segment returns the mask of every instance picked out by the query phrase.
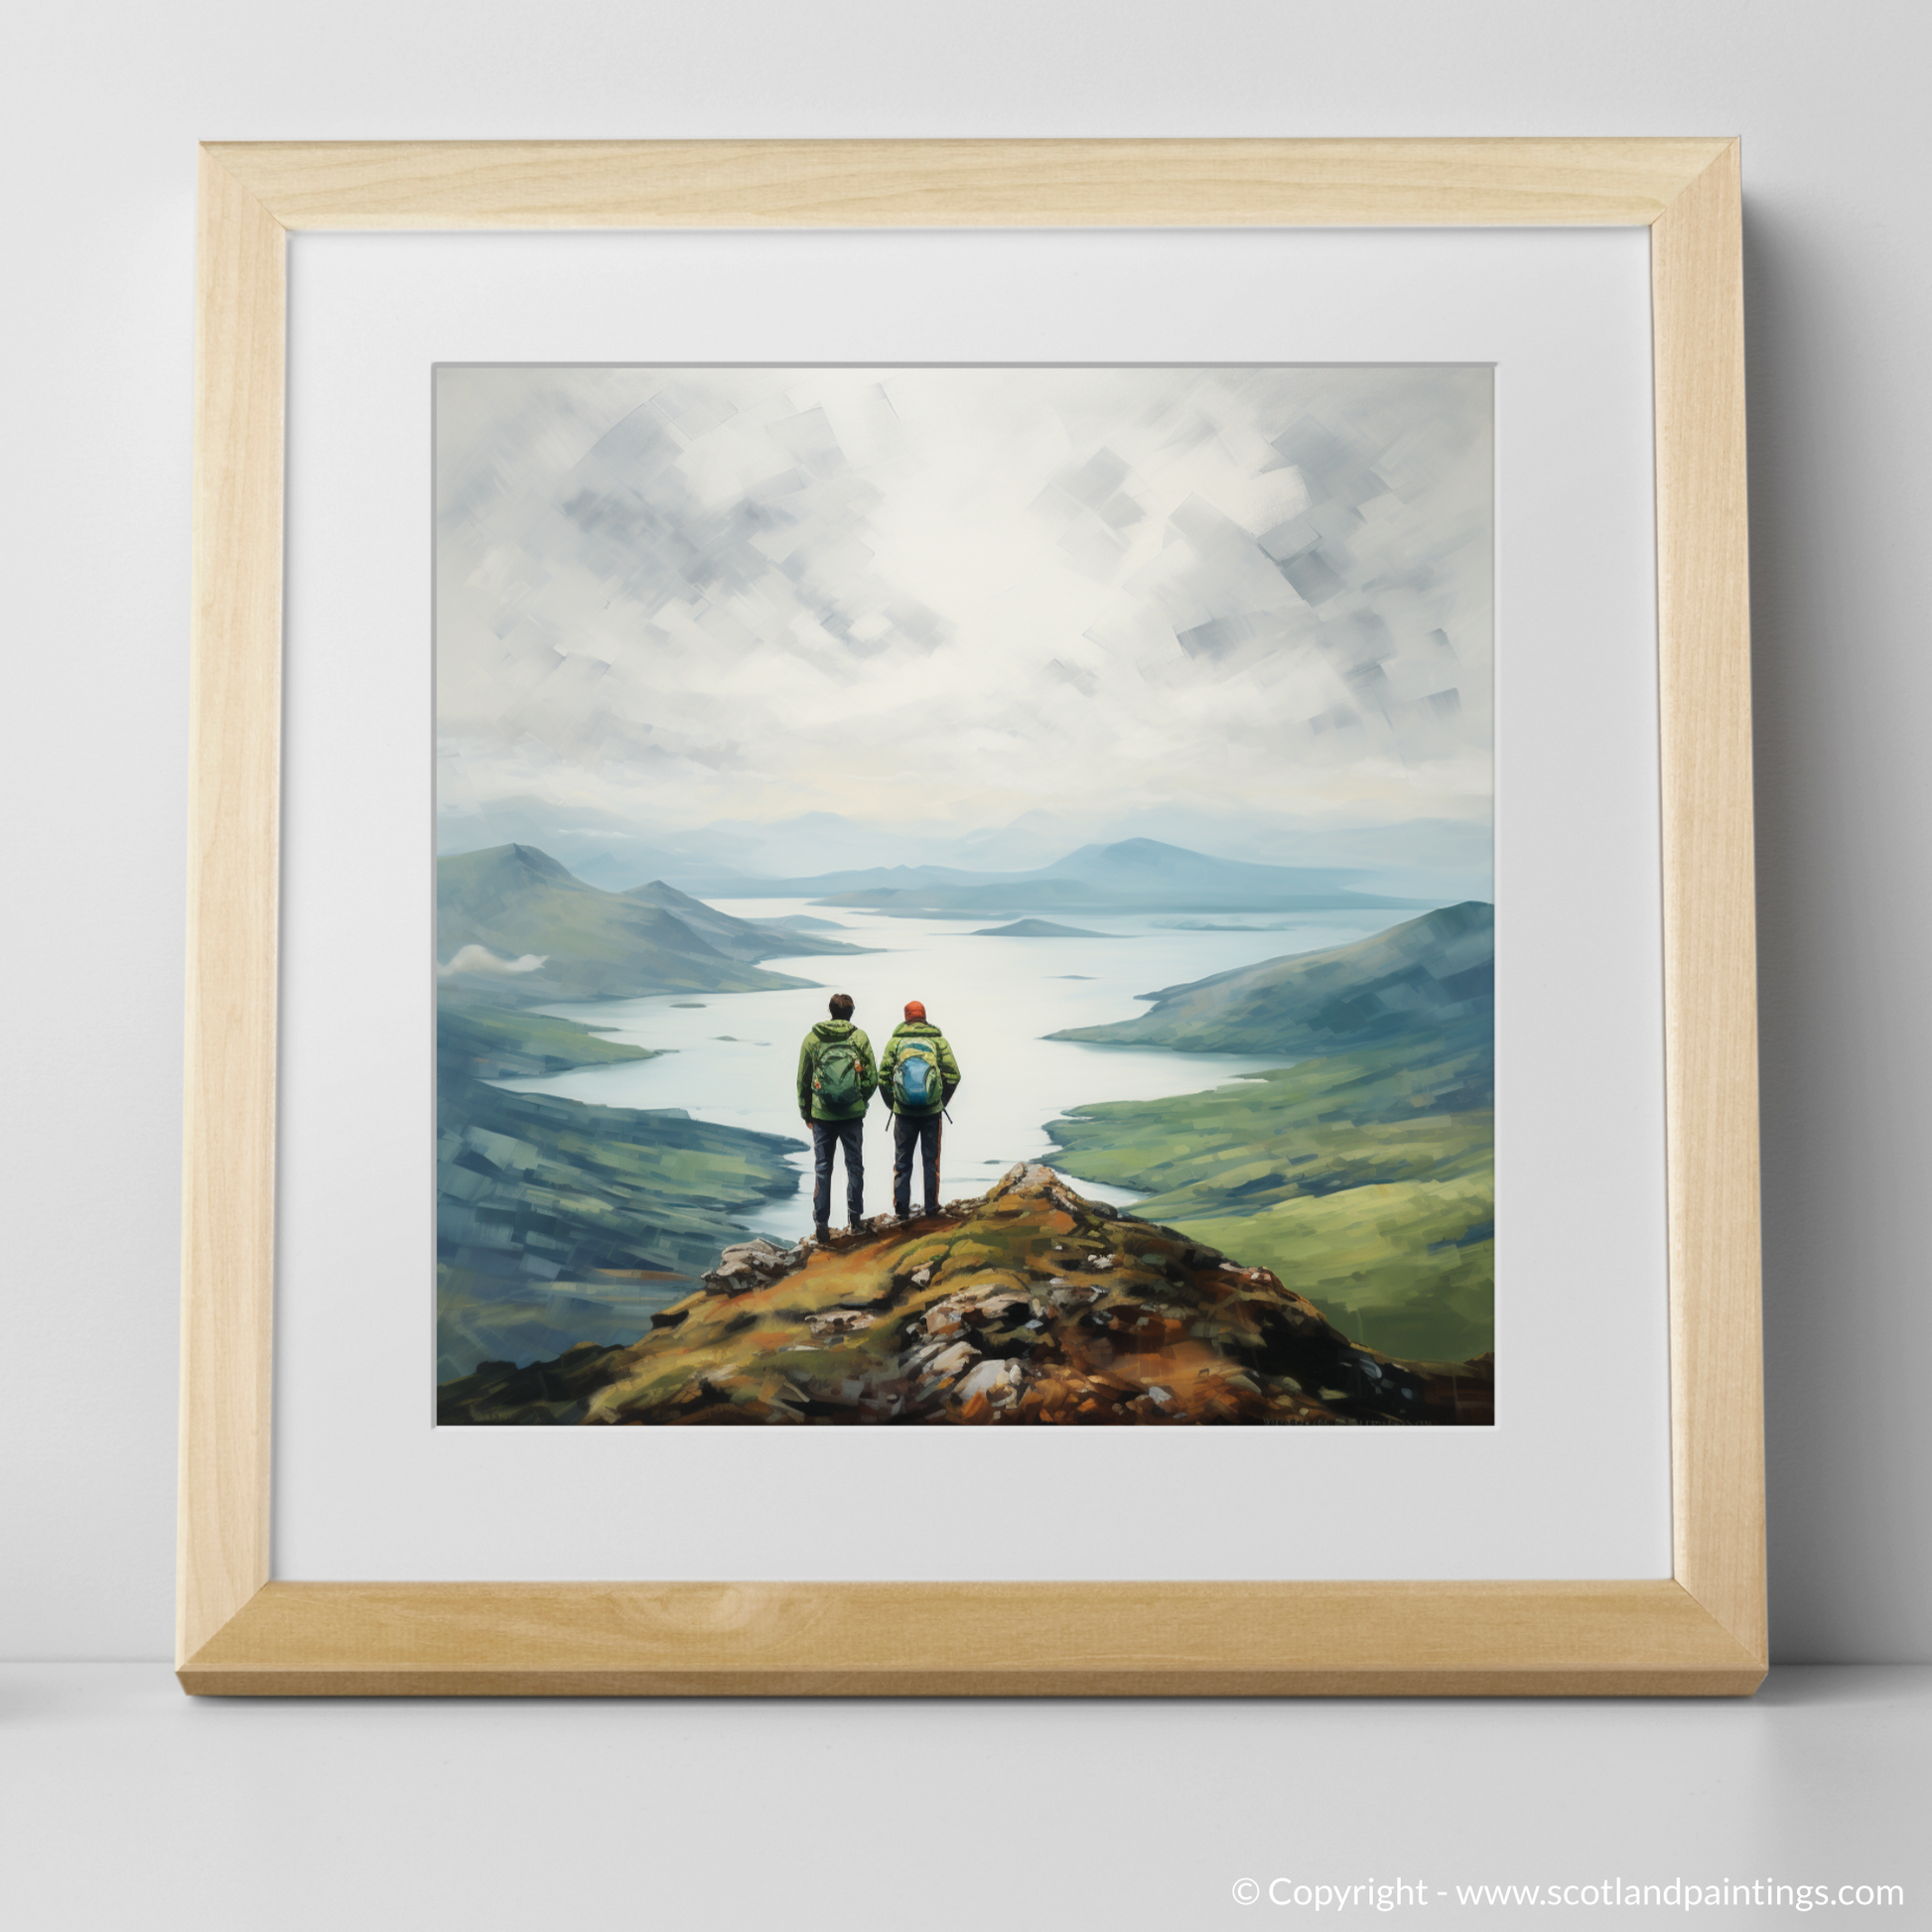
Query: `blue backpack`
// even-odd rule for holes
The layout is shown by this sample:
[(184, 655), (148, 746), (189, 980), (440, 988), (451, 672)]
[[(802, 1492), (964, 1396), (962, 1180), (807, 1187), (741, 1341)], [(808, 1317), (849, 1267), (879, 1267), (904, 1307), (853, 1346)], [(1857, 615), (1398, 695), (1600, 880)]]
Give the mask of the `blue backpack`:
[(897, 1102), (907, 1111), (926, 1112), (941, 1105), (942, 1081), (936, 1045), (931, 1039), (913, 1038), (902, 1042), (894, 1069), (894, 1093)]

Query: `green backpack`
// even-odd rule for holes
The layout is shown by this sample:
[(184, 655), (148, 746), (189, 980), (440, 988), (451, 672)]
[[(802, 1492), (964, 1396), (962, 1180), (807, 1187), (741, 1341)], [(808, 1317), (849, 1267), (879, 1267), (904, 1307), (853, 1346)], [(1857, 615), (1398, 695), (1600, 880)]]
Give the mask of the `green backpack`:
[(839, 1112), (857, 1111), (866, 1099), (863, 1059), (857, 1047), (849, 1039), (822, 1044), (817, 1050), (814, 1061), (813, 1090), (820, 1101), (829, 1109)]

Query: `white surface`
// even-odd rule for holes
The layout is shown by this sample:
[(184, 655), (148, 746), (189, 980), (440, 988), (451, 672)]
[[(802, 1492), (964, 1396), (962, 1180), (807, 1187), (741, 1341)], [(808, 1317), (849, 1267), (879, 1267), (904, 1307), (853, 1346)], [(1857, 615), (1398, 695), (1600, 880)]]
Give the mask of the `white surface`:
[[(563, 1922), (721, 1932), (776, 1926), (866, 1932), (1377, 1924), (1420, 1927), (1923, 1925), (1932, 1872), (1924, 1822), (1925, 1766), (1932, 1749), (1932, 1669), (1786, 1669), (1749, 1702), (697, 1703), (189, 1701), (158, 1666), (14, 1667), (0, 1671), (0, 1808), (8, 1823), (8, 1913), (23, 1932), (335, 1932), (366, 1926), (492, 1932)], [(1733, 1884), (1761, 1878), (1792, 1885), (1903, 1885), (1904, 1905), (1863, 1910), (1640, 1905), (1608, 1912), (1458, 1904), (1456, 1885)], [(1336, 1884), (1424, 1881), (1428, 1906), (1324, 1913), (1233, 1902), (1240, 1879)]]
[[(1647, 238), (1644, 230), (299, 236), (292, 267), (275, 1574), (285, 1578), (1631, 1578), (1670, 1574)], [(429, 1424), (433, 1155), (429, 376), (436, 361), (856, 362), (1449, 362), (1497, 366), (1498, 1427), (1479, 1431), (434, 1430)], [(1579, 1362), (1618, 1399), (1579, 1402)]]
[[(1773, 1641), (1785, 1658), (1932, 1657), (1932, 1409), (1904, 1394), (1908, 1366), (1932, 1357), (1932, 1298), (1924, 1292), (1925, 1094), (1932, 1079), (1923, 962), (1932, 952), (1924, 828), (1932, 819), (1932, 654), (1924, 649), (1924, 532), (1931, 527), (1932, 291), (1924, 89), (1932, 16), (1907, 0), (1649, 0), (1557, 9), (1540, 0), (1397, 0), (1355, 9), (1253, 0), (985, 0), (969, 10), (910, 0), (713, 7), (556, 0), (537, 17), (519, 0), (341, 0), (329, 9), (26, 1), (10, 11), (0, 148), (18, 193), (9, 207), (0, 522), (7, 546), (5, 757), (4, 1143), (9, 1398), (0, 1408), (0, 1539), (12, 1587), (0, 1594), (0, 1654), (165, 1656), (172, 1622), (176, 1291), (195, 140), (311, 137), (1741, 133), (1745, 144), (1763, 1003)], [(1276, 1796), (1301, 1772), (1249, 1732), (1226, 1732), (1198, 1816), (1229, 1786)], [(1008, 1760), (1052, 1747), (1055, 1716), (1011, 1717)], [(889, 1815), (923, 1843), (922, 1760)], [(284, 1761), (264, 1746), (253, 1804), (277, 1803)], [(1140, 1827), (1131, 1803), (1099, 1835), (1110, 1852)], [(775, 1715), (749, 1735), (748, 1762), (781, 1726)]]

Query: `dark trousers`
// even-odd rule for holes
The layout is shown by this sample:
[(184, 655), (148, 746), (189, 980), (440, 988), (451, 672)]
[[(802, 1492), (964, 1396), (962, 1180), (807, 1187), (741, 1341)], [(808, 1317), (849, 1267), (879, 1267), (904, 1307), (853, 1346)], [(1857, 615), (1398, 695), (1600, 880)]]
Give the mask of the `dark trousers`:
[(911, 1169), (915, 1147), (921, 1151), (924, 1212), (934, 1214), (939, 1206), (939, 1152), (942, 1115), (935, 1113), (928, 1115), (895, 1115), (894, 1212), (902, 1219), (908, 1217), (910, 1208)]
[(814, 1119), (811, 1123), (814, 1158), (813, 1221), (816, 1228), (826, 1227), (829, 1222), (834, 1156), (836, 1151), (843, 1150), (847, 1183), (848, 1227), (857, 1228), (863, 1220), (863, 1165), (862, 1134), (864, 1118), (824, 1121)]

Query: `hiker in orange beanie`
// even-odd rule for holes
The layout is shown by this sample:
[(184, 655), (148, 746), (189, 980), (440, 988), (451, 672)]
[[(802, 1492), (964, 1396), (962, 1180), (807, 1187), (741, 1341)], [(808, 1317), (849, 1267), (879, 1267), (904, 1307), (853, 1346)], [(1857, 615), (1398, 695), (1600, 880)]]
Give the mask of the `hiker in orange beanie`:
[(939, 1156), (942, 1114), (961, 1080), (957, 1057), (939, 1030), (927, 1021), (924, 1004), (916, 1000), (905, 1003), (903, 1023), (895, 1030), (879, 1061), (879, 1088), (894, 1116), (895, 1150), (894, 1180), (894, 1213), (903, 1221), (910, 1213), (911, 1166), (915, 1147), (921, 1152), (924, 1212), (929, 1217), (939, 1212)]

